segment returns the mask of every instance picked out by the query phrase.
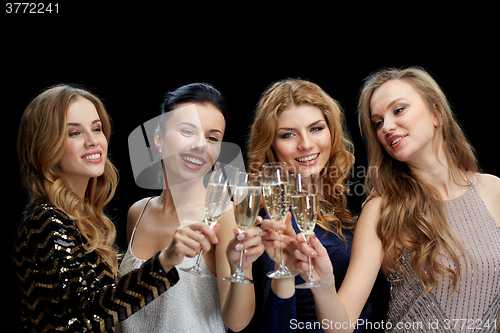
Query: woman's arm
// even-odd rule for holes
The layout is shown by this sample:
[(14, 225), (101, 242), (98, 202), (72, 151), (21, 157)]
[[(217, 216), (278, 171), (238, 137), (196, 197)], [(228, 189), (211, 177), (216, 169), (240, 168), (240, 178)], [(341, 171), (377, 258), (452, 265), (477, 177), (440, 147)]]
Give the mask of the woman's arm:
[[(233, 209), (226, 211), (219, 222), (221, 229), (217, 236), (220, 241), (216, 248), (216, 265), (218, 278), (229, 276), (233, 274), (238, 266), (241, 251), (247, 251), (244, 256), (242, 265), (243, 271), (246, 277), (252, 279), (252, 263), (263, 253), (264, 249), (259, 233), (260, 229), (256, 226), (242, 234), (239, 234), (236, 229), (236, 223), (234, 219), (234, 214)], [(219, 280), (218, 284), (222, 318), (224, 322), (231, 330), (236, 332), (241, 330), (246, 327), (253, 317), (255, 309), (255, 294), (253, 284), (233, 283)], [(262, 220), (259, 216), (257, 224)]]
[(114, 326), (118, 321), (123, 320), (137, 311), (176, 283), (179, 278), (175, 269), (168, 269), (161, 264), (158, 254), (143, 264), (140, 268), (129, 273), (117, 280), (108, 267), (95, 252), (90, 252), (75, 223), (64, 214), (48, 206), (39, 208), (24, 223), (19, 232), (15, 258), (19, 258), (17, 269), (26, 298), (26, 302), (31, 310), (28, 316), (34, 329), (41, 331), (48, 327), (82, 331), (86, 329), (95, 332), (104, 332)]
[[(382, 244), (376, 233), (376, 228), (380, 215), (381, 198), (374, 198), (366, 204), (359, 218), (354, 235), (350, 261), (348, 269), (340, 290), (336, 293), (334, 281), (334, 274), (328, 253), (317, 238), (313, 235), (310, 242), (311, 246), (307, 246), (302, 235), (297, 236), (298, 248), (295, 252), (295, 267), (306, 275), (308, 271), (308, 255), (312, 257), (313, 273), (316, 280), (329, 283), (326, 287), (312, 289), (315, 302), (317, 316), (320, 323), (324, 320), (334, 324), (329, 326), (333, 329), (324, 331), (347, 332), (353, 332), (352, 323), (356, 323), (367, 300), (382, 264), (383, 256)], [(335, 323), (340, 323), (345, 329), (335, 330)]]

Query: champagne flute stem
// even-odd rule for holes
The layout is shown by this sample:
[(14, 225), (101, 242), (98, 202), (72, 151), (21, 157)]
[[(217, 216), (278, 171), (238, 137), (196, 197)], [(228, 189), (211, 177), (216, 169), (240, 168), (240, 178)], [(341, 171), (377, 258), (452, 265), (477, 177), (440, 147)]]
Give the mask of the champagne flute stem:
[[(201, 257), (203, 254), (203, 249), (201, 249), (200, 254), (199, 252), (197, 260), (195, 266), (199, 268)], [(205, 211), (201, 219), (200, 220), (201, 223), (204, 219), (207, 225), (208, 223), (207, 219), (205, 219), (206, 213)], [(209, 227), (212, 228), (212, 226)]]
[[(309, 256), (308, 255), (309, 272), (308, 282), (309, 280), (310, 282), (314, 281), (314, 277), (313, 279), (312, 274), (311, 257)], [(306, 241), (307, 243), (308, 246), (309, 244), (310, 236), (309, 234)]]
[(284, 266), (284, 261), (281, 245), (281, 232), (279, 232), (279, 241), (280, 245), (279, 250), (280, 266), (280, 267)]
[(240, 272), (242, 272), (242, 266), (244, 251), (243, 249), (240, 253), (240, 257), (238, 269), (236, 269)]
[(201, 257), (203, 254), (203, 249), (201, 249), (200, 254), (199, 252), (198, 256), (195, 266), (199, 267), (200, 263)]
[(311, 261), (311, 257), (308, 257), (309, 265), (309, 278), (307, 279), (311, 280), (312, 278), (312, 270)]

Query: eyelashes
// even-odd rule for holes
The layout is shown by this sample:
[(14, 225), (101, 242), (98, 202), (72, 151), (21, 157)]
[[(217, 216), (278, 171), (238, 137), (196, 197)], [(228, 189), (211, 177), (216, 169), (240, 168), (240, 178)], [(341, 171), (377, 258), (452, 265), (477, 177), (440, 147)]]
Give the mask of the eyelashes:
[[(80, 130), (70, 130), (68, 135), (71, 137), (76, 137), (82, 134), (82, 131)], [(101, 127), (97, 127), (97, 128), (92, 129), (92, 132), (97, 133), (102, 133), (102, 129)]]
[[(281, 134), (279, 137), (283, 139), (286, 139), (291, 137), (295, 135), (297, 135), (293, 132), (288, 132)], [(321, 131), (326, 127), (320, 126), (315, 126), (310, 129), (309, 132), (317, 132)]]
[[(393, 112), (393, 115), (397, 116), (401, 114), (407, 107), (405, 106), (399, 106), (401, 107), (396, 107)], [(376, 129), (378, 129), (383, 125), (384, 121), (382, 120), (378, 120), (372, 123)]]

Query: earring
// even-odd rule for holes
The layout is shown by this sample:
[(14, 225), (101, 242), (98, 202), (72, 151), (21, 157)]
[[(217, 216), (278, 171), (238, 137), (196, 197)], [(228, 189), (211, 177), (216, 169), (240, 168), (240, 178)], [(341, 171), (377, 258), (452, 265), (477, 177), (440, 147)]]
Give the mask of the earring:
[(162, 151), (160, 148), (159, 150), (160, 154)]

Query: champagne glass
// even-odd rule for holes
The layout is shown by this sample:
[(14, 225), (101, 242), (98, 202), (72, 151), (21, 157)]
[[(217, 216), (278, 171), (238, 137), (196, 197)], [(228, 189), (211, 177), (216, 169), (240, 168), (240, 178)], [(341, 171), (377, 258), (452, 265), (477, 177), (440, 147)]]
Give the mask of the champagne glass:
[[(262, 177), (260, 174), (240, 172), (233, 194), (233, 200), (235, 204), (234, 212), (238, 230), (241, 234), (254, 226), (259, 210), (262, 191), (261, 186)], [(252, 284), (255, 282), (245, 277), (242, 268), (242, 264), (244, 253), (244, 251), (241, 251), (240, 256), (239, 265), (236, 271), (232, 276), (221, 278), (221, 280), (239, 283)]]
[[(206, 224), (212, 229), (222, 216), (226, 209), (230, 200), (232, 187), (234, 186), (239, 172), (239, 168), (217, 162), (211, 175), (208, 183), (205, 201), (204, 215), (203, 215), (202, 220), (204, 219)], [(189, 268), (179, 268), (184, 271), (202, 277), (210, 277), (201, 271), (200, 264), (200, 260), (203, 253), (202, 249), (199, 254), (195, 265)]]
[[(287, 164), (284, 162), (275, 162), (273, 163), (268, 163), (263, 165), (263, 181), (262, 186), (266, 209), (268, 215), (270, 219), (278, 222), (285, 223), (286, 216), (289, 210), (290, 205), (289, 196), (289, 185)], [(295, 277), (294, 276), (285, 265), (281, 246), (279, 249), (279, 259), (280, 265), (278, 269), (267, 274), (268, 277), (275, 279)], [(278, 231), (279, 235), (279, 240), (281, 243), (281, 231)]]
[[(300, 230), (303, 234), (307, 243), (314, 230), (316, 224), (318, 207), (318, 194), (319, 190), (317, 176), (313, 174), (308, 175), (292, 174), (290, 176), (291, 190), (291, 195), (290, 197), (293, 215)], [(308, 289), (328, 285), (325, 283), (319, 283), (312, 277), (311, 257), (308, 257), (309, 265), (309, 275), (308, 279), (305, 283), (294, 286), (299, 289)]]

